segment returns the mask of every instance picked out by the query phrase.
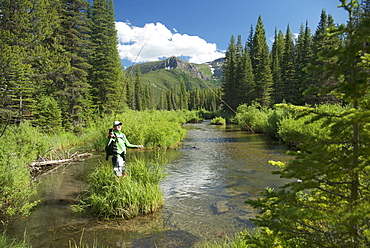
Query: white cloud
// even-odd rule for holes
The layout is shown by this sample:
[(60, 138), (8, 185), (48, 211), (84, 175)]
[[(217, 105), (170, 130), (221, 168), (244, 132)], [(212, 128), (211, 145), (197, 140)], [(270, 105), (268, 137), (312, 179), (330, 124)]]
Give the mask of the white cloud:
[(154, 61), (172, 56), (183, 56), (188, 58), (190, 63), (202, 63), (212, 61), (224, 56), (224, 52), (218, 50), (216, 44), (207, 42), (203, 39), (197, 36), (190, 36), (186, 34), (179, 34), (176, 29), (172, 29), (177, 33), (172, 33), (166, 26), (160, 23), (148, 23), (143, 27), (136, 27), (131, 25), (127, 22), (116, 22), (116, 26), (119, 43), (118, 48), (121, 59), (126, 59), (132, 62), (139, 62)]

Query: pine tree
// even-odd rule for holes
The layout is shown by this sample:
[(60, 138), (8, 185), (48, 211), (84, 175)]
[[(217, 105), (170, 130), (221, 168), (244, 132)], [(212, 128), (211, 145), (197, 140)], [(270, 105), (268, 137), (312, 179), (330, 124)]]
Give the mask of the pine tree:
[(284, 43), (284, 51), (281, 65), (282, 73), (281, 77), (283, 88), (283, 97), (288, 103), (297, 104), (301, 97), (299, 94), (298, 85), (295, 79), (295, 50), (293, 38), (289, 25), (288, 25), (285, 36)]
[(8, 123), (11, 121), (20, 122), (25, 118), (31, 116), (30, 111), (33, 105), (33, 101), (34, 90), (32, 86), (33, 84), (31, 79), (33, 72), (31, 65), (21, 62), (27, 60), (27, 55), (23, 48), (19, 46), (10, 46), (1, 42), (0, 43), (0, 48), (2, 52), (0, 54), (0, 86), (1, 90), (0, 92), (1, 102), (0, 111), (1, 115), (0, 119), (1, 123)]
[[(319, 23), (317, 28), (313, 37), (313, 53), (314, 55), (312, 65), (321, 66), (325, 64), (325, 62), (319, 61), (318, 58), (319, 55), (325, 47), (332, 47), (332, 49), (336, 49), (340, 45), (340, 41), (339, 36), (334, 34), (329, 36), (327, 31), (331, 28), (335, 28), (334, 20), (331, 15), (327, 15), (324, 9), (321, 14)], [(306, 102), (311, 104), (328, 103), (338, 103), (338, 99), (330, 93), (331, 86), (335, 85), (337, 82), (330, 78), (323, 80), (320, 76), (324, 77), (324, 75), (309, 75), (316, 79), (310, 81), (309, 89), (305, 92), (306, 98)], [(319, 93), (318, 90), (324, 85), (326, 86), (327, 90)], [(329, 62), (335, 63), (335, 58), (331, 58), (334, 60)]]
[(94, 102), (97, 106), (100, 113), (108, 113), (117, 111), (117, 106), (119, 106), (120, 95), (123, 89), (123, 83), (122, 68), (119, 57), (117, 47), (117, 32), (115, 28), (114, 12), (112, 0), (94, 0), (92, 5), (90, 17), (91, 19), (91, 40), (93, 44), (93, 51), (90, 62), (92, 66), (89, 73), (90, 77), (89, 81), (92, 86), (92, 93), (94, 98)]
[(87, 17), (87, 12), (89, 5), (85, 0), (62, 0), (63, 5), (61, 7), (61, 24), (58, 31), (61, 35), (62, 39), (61, 43), (65, 50), (65, 55), (69, 58), (71, 66), (71, 70), (69, 74), (65, 75), (65, 84), (59, 89), (58, 94), (62, 96), (60, 103), (62, 107), (66, 125), (68, 125), (76, 131), (77, 131), (83, 126), (87, 124), (89, 116), (91, 116), (91, 109), (92, 101), (90, 93), (91, 89), (88, 83), (88, 74), (91, 66), (88, 62), (91, 52), (91, 45), (89, 33), (89, 21)]
[(180, 99), (180, 109), (186, 109), (190, 108), (188, 106), (189, 99), (188, 92), (187, 92), (184, 80), (182, 78), (181, 82)]
[(295, 71), (296, 75), (295, 75), (298, 86), (298, 94), (301, 96), (300, 101), (295, 104), (304, 105), (305, 102), (303, 94), (306, 89), (309, 82), (309, 78), (307, 74), (304, 70), (313, 59), (312, 44), (312, 36), (310, 30), (308, 26), (308, 22), (307, 21), (305, 27), (301, 26), (301, 29), (297, 40), (296, 47), (296, 61), (295, 65), (296, 67)]
[(237, 62), (236, 58), (238, 49), (235, 43), (235, 38), (236, 37), (232, 36), (227, 50), (225, 54), (225, 59), (224, 63), (222, 67), (223, 76), (222, 81), (223, 83), (224, 101), (235, 110), (238, 105), (235, 101), (236, 90), (236, 84), (237, 86), (236, 79), (237, 81), (236, 74), (236, 66)]
[(275, 32), (274, 42), (272, 46), (271, 57), (271, 67), (273, 78), (273, 87), (274, 89), (272, 99), (273, 99), (273, 103), (280, 103), (282, 102), (284, 98), (284, 94), (282, 82), (282, 65), (284, 50), (284, 36), (281, 30), (280, 29), (278, 33), (276, 29)]
[[(245, 103), (246, 89), (241, 88), (243, 87), (241, 86), (246, 87), (247, 82), (245, 82), (246, 78), (246, 65), (249, 55), (248, 53), (248, 57), (244, 56), (244, 50), (243, 48), (241, 35), (238, 35), (237, 43), (236, 44), (235, 65), (235, 81), (233, 87), (234, 89), (235, 87), (235, 92), (233, 97), (233, 101), (230, 101), (231, 106), (234, 110), (235, 109), (241, 104)], [(250, 58), (249, 61), (249, 66), (251, 65), (250, 62)]]
[(270, 65), (268, 44), (267, 44), (265, 32), (263, 24), (262, 18), (263, 17), (259, 16), (255, 32), (253, 37), (253, 41), (251, 53), (251, 58), (253, 69), (255, 83), (256, 87), (255, 91), (256, 101), (260, 103), (263, 106), (269, 106), (271, 103), (271, 94), (273, 90), (272, 85), (272, 74)]
[[(17, 105), (21, 108), (17, 112), (22, 115), (17, 117), (19, 122), (23, 119), (23, 115), (32, 116), (32, 106), (36, 95), (44, 93), (49, 95), (53, 94), (63, 80), (63, 74), (69, 71), (69, 59), (64, 55), (64, 51), (59, 42), (60, 36), (55, 34), (55, 29), (59, 27), (60, 21), (58, 10), (60, 6), (58, 0), (32, 0), (30, 1), (18, 0), (12, 1), (1, 1), (1, 8), (2, 15), (0, 29), (2, 34), (0, 39), (3, 44), (6, 51), (18, 52), (18, 63), (28, 64), (26, 67), (13, 64), (8, 69), (19, 67), (20, 73), (17, 77), (18, 83), (14, 85), (7, 83), (8, 89), (14, 89), (12, 96), (19, 104), (12, 104), (13, 106)], [(18, 79), (20, 74), (28, 75), (20, 81)], [(21, 95), (16, 93), (16, 88)]]
[(141, 75), (140, 66), (136, 72), (135, 84), (134, 88), (135, 100), (135, 107), (137, 107), (133, 110), (139, 110), (139, 111), (144, 109), (143, 102), (143, 96), (144, 90), (142, 86)]
[(247, 43), (242, 54), (238, 60), (238, 65), (239, 71), (238, 80), (239, 82), (237, 90), (238, 94), (237, 95), (239, 105), (245, 103), (251, 105), (255, 97), (254, 93), (255, 89), (255, 85), (254, 78), (253, 69), (248, 48), (248, 47)]

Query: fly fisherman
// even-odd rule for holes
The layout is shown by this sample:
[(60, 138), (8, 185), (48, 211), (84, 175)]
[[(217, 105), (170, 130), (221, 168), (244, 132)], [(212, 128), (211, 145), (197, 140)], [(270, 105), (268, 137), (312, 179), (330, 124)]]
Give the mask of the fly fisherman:
[(113, 124), (113, 128), (109, 134), (109, 139), (108, 143), (115, 141), (116, 141), (117, 148), (117, 152), (113, 155), (112, 159), (112, 163), (115, 174), (119, 177), (124, 177), (126, 176), (125, 171), (125, 163), (126, 147), (131, 148), (143, 148), (143, 146), (141, 145), (136, 145), (130, 144), (125, 135), (121, 132), (122, 124), (122, 123), (118, 121), (114, 121)]

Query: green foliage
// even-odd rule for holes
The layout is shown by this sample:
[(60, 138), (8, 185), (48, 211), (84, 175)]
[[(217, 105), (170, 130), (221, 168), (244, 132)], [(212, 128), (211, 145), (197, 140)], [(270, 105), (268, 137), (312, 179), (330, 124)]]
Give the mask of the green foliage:
[(127, 176), (123, 178), (116, 177), (109, 162), (99, 165), (92, 174), (88, 178), (89, 187), (86, 192), (82, 197), (80, 204), (74, 207), (74, 211), (87, 213), (95, 217), (104, 218), (120, 217), (125, 219), (129, 219), (141, 214), (148, 214), (157, 211), (163, 204), (163, 198), (159, 183), (164, 176), (163, 171), (163, 167), (155, 163), (146, 163), (143, 161), (138, 160), (126, 165)]
[(311, 143), (319, 141), (321, 139), (328, 139), (330, 132), (330, 125), (322, 118), (318, 118), (319, 116), (326, 115), (331, 115), (333, 116), (338, 115), (349, 107), (343, 107), (339, 105), (335, 105), (327, 104), (320, 105), (314, 108), (294, 106), (290, 105), (281, 104), (276, 106), (283, 108), (288, 114), (280, 121), (278, 130), (277, 134), (283, 141), (287, 143), (295, 146), (304, 143), (305, 147), (299, 147), (302, 149), (308, 149)]
[(176, 147), (186, 134), (186, 130), (181, 127), (181, 124), (186, 122), (185, 115), (186, 111), (161, 111), (157, 110), (153, 111), (152, 110), (144, 111), (134, 111), (130, 110), (119, 115), (111, 116), (104, 118), (107, 122), (99, 122), (96, 128), (100, 129), (100, 134), (97, 143), (97, 147), (104, 148), (108, 131), (114, 120), (120, 120), (123, 124), (122, 129), (131, 144), (141, 144), (148, 148), (161, 148)]
[(33, 183), (30, 179), (30, 175), (29, 164), (34, 161), (46, 151), (50, 147), (46, 138), (31, 126), (28, 122), (24, 122), (18, 128), (8, 128), (2, 137), (0, 138), (2, 146), (0, 148), (0, 219), (3, 223), (7, 221), (7, 219), (17, 214), (28, 214), (29, 212), (38, 202), (29, 201), (36, 192)]
[(35, 119), (34, 123), (47, 132), (57, 132), (61, 131), (62, 127), (62, 114), (57, 102), (55, 99), (47, 96), (42, 95), (38, 97), (38, 100), (36, 104), (35, 103), (34, 114)]
[[(329, 35), (340, 35), (346, 37), (346, 42), (337, 46), (325, 46), (318, 55), (322, 65), (308, 68), (320, 76), (320, 80), (325, 79), (336, 83), (327, 85), (320, 90), (324, 93), (331, 92), (341, 100), (348, 103), (348, 108), (334, 105), (323, 105), (315, 108), (291, 106), (292, 116), (298, 118), (299, 124), (291, 126), (291, 121), (284, 123), (285, 127), (282, 131), (292, 139), (300, 138), (299, 151), (295, 153), (295, 159), (285, 164), (280, 164), (281, 169), (275, 173), (284, 178), (291, 179), (290, 183), (285, 184), (280, 190), (268, 189), (263, 193), (264, 198), (256, 200), (248, 200), (247, 203), (261, 210), (261, 214), (253, 221), (258, 225), (268, 227), (280, 240), (289, 241), (288, 247), (301, 247), (304, 241), (308, 247), (369, 247), (370, 243), (369, 208), (369, 155), (370, 151), (368, 143), (370, 133), (368, 124), (370, 120), (368, 98), (369, 86), (369, 73), (368, 48), (364, 48), (363, 43), (370, 41), (368, 19), (360, 20), (354, 20), (354, 14), (358, 6), (357, 1), (348, 1), (342, 0), (342, 7), (348, 11), (350, 18), (347, 24), (339, 27), (331, 27)], [(358, 60), (361, 53), (363, 60)]]
[(216, 125), (225, 125), (226, 123), (226, 119), (222, 117), (216, 117), (212, 119), (210, 123)]
[(200, 112), (198, 111), (193, 110), (191, 111), (182, 111), (182, 114), (185, 119), (187, 123), (197, 123), (203, 121), (203, 119)]
[(4, 233), (0, 234), (0, 247), (13, 248), (31, 248), (31, 246), (26, 243), (25, 238), (23, 241), (19, 241), (11, 239), (10, 239), (6, 236), (6, 232), (2, 232)]
[(264, 107), (261, 108), (259, 104), (254, 103), (253, 105), (249, 106), (245, 104), (238, 107), (237, 114), (234, 119), (242, 129), (249, 129), (249, 126), (255, 132), (268, 134), (271, 136), (277, 137), (280, 123), (284, 117), (289, 113), (282, 109), (275, 108), (275, 109)]
[(123, 89), (123, 82), (124, 77), (117, 48), (117, 33), (115, 26), (113, 2), (110, 0), (94, 0), (90, 11), (91, 23), (91, 39), (93, 51), (90, 60), (91, 67), (89, 75), (89, 79), (92, 86), (92, 90), (94, 101), (100, 114), (113, 113), (120, 104), (120, 96)]

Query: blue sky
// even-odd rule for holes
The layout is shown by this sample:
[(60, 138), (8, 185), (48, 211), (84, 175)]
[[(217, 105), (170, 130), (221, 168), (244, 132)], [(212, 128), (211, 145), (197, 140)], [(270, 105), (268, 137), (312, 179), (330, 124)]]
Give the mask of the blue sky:
[(231, 0), (114, 0), (116, 23), (118, 34), (120, 56), (125, 66), (129, 66), (135, 63), (158, 60), (175, 55), (181, 57), (188, 62), (197, 63), (204, 63), (222, 57), (229, 44), (231, 36), (241, 35), (244, 43), (248, 36), (251, 25), (255, 28), (259, 14), (261, 15), (266, 32), (266, 37), (271, 45), (275, 29), (282, 30), (284, 34), (289, 23), (292, 33), (298, 33), (301, 25), (308, 21), (311, 32), (314, 33), (318, 24), (321, 12), (323, 9), (334, 18), (335, 22), (340, 24), (345, 23), (348, 18), (347, 12), (342, 8), (338, 8), (340, 0)]

